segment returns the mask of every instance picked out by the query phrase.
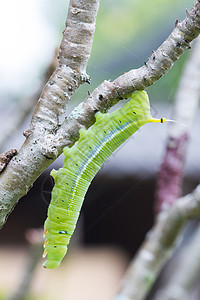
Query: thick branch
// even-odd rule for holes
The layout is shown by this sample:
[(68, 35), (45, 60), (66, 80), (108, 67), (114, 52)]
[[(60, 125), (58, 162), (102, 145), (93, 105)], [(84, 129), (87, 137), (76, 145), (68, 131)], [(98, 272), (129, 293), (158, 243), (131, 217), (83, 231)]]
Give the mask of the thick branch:
[(78, 0), (71, 0), (69, 6), (65, 29), (63, 31), (63, 36), (59, 51), (59, 65), (44, 88), (38, 103), (31, 122), (31, 130), (35, 130), (40, 131), (40, 134), (48, 131), (51, 132), (57, 128), (58, 124), (59, 116), (62, 115), (71, 96), (81, 83), (89, 81), (89, 78), (86, 74), (86, 67), (90, 56), (92, 45), (95, 29), (97, 12), (99, 7), (99, 0), (88, 0), (84, 1)]
[(26, 140), (16, 157), (11, 161), (7, 167), (2, 173), (0, 179), (0, 227), (4, 224), (7, 217), (19, 199), (28, 192), (33, 183), (37, 178), (53, 161), (58, 156), (58, 152), (56, 146), (59, 142), (60, 137), (55, 137), (55, 130), (57, 129), (59, 116), (62, 114), (70, 97), (78, 86), (82, 83), (88, 80), (85, 70), (90, 55), (94, 33), (96, 17), (99, 6), (99, 0), (71, 0), (70, 2), (66, 24), (66, 28), (64, 30), (59, 53), (60, 58), (59, 67), (56, 69), (44, 88), (32, 118), (30, 129), (26, 131)]
[(158, 274), (166, 261), (170, 256), (174, 246), (174, 244), (180, 230), (185, 222), (190, 219), (200, 216), (200, 185), (198, 185), (196, 189), (190, 194), (179, 199), (171, 208), (160, 213), (154, 226), (147, 236), (143, 244), (137, 254), (128, 271), (119, 295), (114, 300), (143, 300), (153, 284)]
[[(61, 46), (60, 59), (60, 64), (45, 87), (37, 106), (31, 122), (31, 129), (24, 144), (16, 157), (12, 159), (0, 177), (0, 228), (5, 222), (6, 218), (20, 198), (27, 193), (33, 183), (36, 179), (56, 158), (65, 145), (72, 145), (79, 136), (79, 129), (83, 126), (88, 127), (94, 123), (94, 115), (98, 110), (105, 111), (121, 99), (127, 97), (135, 90), (139, 90), (144, 89), (151, 85), (168, 71), (183, 52), (189, 47), (189, 43), (200, 33), (200, 0), (198, 1), (185, 20), (176, 26), (172, 33), (154, 54), (144, 66), (136, 70), (132, 70), (125, 74), (119, 77), (113, 82), (104, 81), (72, 114), (68, 121), (64, 123), (58, 131), (57, 129), (59, 116), (62, 114), (71, 95), (80, 83), (87, 80), (87, 76), (83, 73), (90, 50), (84, 51), (84, 58), (78, 53), (72, 57), (73, 63), (69, 62), (70, 58), (65, 52), (72, 51), (74, 54), (76, 41), (68, 43), (67, 48)], [(72, 21), (68, 20), (61, 45), (64, 45), (68, 39), (72, 41), (72, 36), (76, 37), (77, 31), (75, 28), (79, 20), (85, 30), (83, 30), (89, 38), (84, 39), (91, 51), (91, 46), (93, 33), (87, 35), (90, 26), (85, 25), (89, 23), (90, 15), (96, 17), (99, 1), (91, 0), (79, 1), (72, 0), (70, 5), (68, 17)], [(80, 69), (74, 70), (71, 69), (78, 65)], [(82, 10), (80, 5), (84, 5)], [(93, 25), (90, 30), (94, 30)], [(76, 18), (77, 22), (73, 22)], [(62, 65), (66, 63), (69, 65)]]

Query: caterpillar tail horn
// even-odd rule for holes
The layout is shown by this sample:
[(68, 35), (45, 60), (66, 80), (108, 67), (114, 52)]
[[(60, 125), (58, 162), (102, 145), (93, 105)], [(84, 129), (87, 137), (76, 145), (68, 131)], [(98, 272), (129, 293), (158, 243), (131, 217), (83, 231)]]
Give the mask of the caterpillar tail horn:
[(165, 118), (163, 118), (157, 119), (153, 118), (149, 120), (149, 122), (158, 123), (163, 123), (169, 120)]
[(164, 118), (157, 119), (153, 118), (149, 120), (149, 122), (158, 123), (171, 122), (176, 123), (182, 126), (186, 127), (186, 125), (179, 122), (178, 121)]

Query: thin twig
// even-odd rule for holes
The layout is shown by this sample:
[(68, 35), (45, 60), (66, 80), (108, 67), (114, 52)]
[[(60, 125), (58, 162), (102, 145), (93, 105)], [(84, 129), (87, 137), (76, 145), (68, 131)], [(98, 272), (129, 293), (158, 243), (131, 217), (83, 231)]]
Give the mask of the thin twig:
[(37, 265), (41, 258), (42, 254), (42, 237), (41, 230), (39, 229), (29, 229), (26, 234), (26, 237), (30, 245), (27, 262), (26, 268), (25, 268), (23, 277), (22, 278), (19, 286), (17, 290), (14, 295), (13, 295), (8, 299), (6, 300), (22, 300), (27, 299), (27, 297), (33, 277), (35, 269), (36, 269)]
[(0, 128), (0, 150), (2, 147), (5, 143), (12, 135), (12, 134), (17, 131), (15, 130), (21, 126), (31, 112), (35, 106), (41, 93), (43, 86), (44, 86), (55, 69), (57, 64), (57, 49), (53, 58), (44, 75), (41, 83), (37, 90), (30, 98), (21, 100), (19, 103), (18, 102), (12, 110), (15, 112), (7, 118), (7, 121), (5, 125)]
[(59, 116), (65, 111), (66, 105), (70, 100), (71, 96), (79, 86), (81, 84), (85, 82), (89, 82), (90, 78), (86, 73), (87, 64), (90, 56), (96, 24), (96, 18), (100, 0), (87, 0), (83, 1), (79, 0), (71, 0), (69, 5), (68, 14), (59, 51), (59, 65), (52, 75), (44, 88), (31, 121), (31, 130), (35, 133), (44, 134), (57, 130)]
[(5, 167), (6, 167), (9, 162), (17, 153), (17, 149), (11, 149), (4, 152), (5, 153), (0, 154), (0, 173), (2, 172)]

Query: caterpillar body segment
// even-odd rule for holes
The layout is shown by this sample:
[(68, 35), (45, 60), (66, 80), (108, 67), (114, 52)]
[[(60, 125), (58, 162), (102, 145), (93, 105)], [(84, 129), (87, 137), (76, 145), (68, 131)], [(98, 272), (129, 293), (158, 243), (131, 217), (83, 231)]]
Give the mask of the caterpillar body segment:
[(74, 231), (85, 195), (92, 180), (103, 164), (113, 152), (143, 125), (149, 122), (158, 122), (163, 123), (167, 119), (153, 119), (150, 114), (150, 108), (148, 96), (143, 90), (133, 93), (131, 100), (122, 107), (110, 114), (103, 114), (99, 112), (96, 115), (96, 122), (89, 130), (80, 130), (80, 137), (78, 142), (75, 147), (69, 148), (64, 148), (65, 159), (63, 167), (57, 171), (53, 170), (51, 173), (55, 181), (55, 185), (52, 191), (52, 196), (51, 203), (48, 210), (48, 216), (45, 222), (44, 227), (45, 242), (44, 243), (44, 256), (48, 254), (48, 260), (44, 262), (43, 266), (47, 268), (55, 268), (59, 266), (67, 251), (67, 246)]

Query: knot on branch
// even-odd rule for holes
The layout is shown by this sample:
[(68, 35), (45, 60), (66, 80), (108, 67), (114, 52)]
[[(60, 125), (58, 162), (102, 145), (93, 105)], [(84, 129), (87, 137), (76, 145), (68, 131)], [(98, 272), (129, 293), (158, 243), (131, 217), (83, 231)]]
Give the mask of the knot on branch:
[(51, 159), (54, 160), (58, 157), (58, 149), (57, 151), (56, 146), (51, 146), (53, 147), (49, 148), (42, 147), (42, 155), (46, 157), (47, 159)]
[(13, 148), (15, 149), (8, 150), (1, 154), (0, 155), (0, 174), (9, 162), (17, 153), (17, 149)]
[(42, 143), (41, 150), (42, 155), (49, 159), (55, 160), (59, 155), (62, 149), (61, 143), (62, 145), (63, 136), (58, 133), (56, 134), (58, 135), (52, 135), (54, 134), (49, 135), (44, 138)]
[(33, 130), (27, 129), (23, 131), (23, 135), (27, 138), (31, 135), (32, 131)]
[(80, 79), (82, 84), (83, 83), (85, 82), (89, 84), (91, 83), (91, 77), (85, 73), (82, 73)]

